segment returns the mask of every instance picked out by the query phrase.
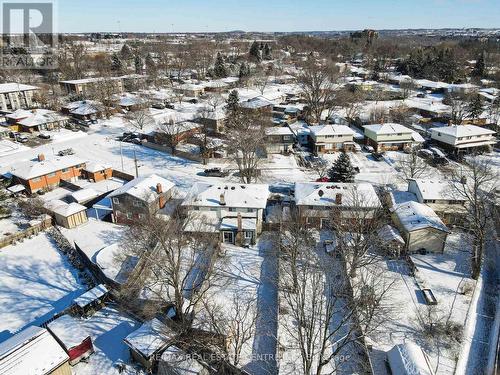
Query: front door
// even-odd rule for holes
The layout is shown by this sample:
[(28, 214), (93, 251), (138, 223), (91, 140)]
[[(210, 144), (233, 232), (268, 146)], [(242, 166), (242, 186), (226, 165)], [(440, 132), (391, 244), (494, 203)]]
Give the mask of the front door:
[(223, 242), (225, 243), (229, 243), (234, 244), (234, 233), (230, 231), (224, 231), (223, 234)]

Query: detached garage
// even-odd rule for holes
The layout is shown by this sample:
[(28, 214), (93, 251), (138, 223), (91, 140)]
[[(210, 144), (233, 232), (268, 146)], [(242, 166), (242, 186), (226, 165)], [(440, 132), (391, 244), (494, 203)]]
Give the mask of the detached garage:
[(406, 245), (406, 251), (410, 253), (420, 251), (434, 252), (443, 253), (447, 237), (450, 232), (449, 230), (434, 211), (427, 205), (411, 201), (398, 204), (392, 208), (392, 217), (397, 226), (404, 238)]

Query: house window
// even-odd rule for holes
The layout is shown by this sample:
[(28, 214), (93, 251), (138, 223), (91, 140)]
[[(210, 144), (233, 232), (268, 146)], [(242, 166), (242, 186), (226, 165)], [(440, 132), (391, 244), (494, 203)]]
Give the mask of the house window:
[(251, 231), (245, 231), (244, 234), (245, 239), (252, 239), (253, 237), (253, 232)]
[(126, 215), (127, 219), (132, 219), (132, 214), (131, 213), (127, 213)]
[(119, 198), (113, 198), (113, 204), (119, 204)]
[(441, 136), (441, 134), (442, 133), (438, 132), (438, 136)]
[(53, 177), (56, 176), (56, 172), (53, 172), (48, 174), (49, 177)]
[(230, 207), (229, 210), (231, 212), (236, 212), (236, 208), (232, 207)]
[(134, 200), (133, 202), (133, 206), (139, 207), (140, 206), (140, 202), (138, 200)]
[(37, 182), (41, 181), (41, 177), (37, 177), (30, 180), (33, 182)]
[(69, 169), (67, 168), (65, 168), (61, 170), (63, 171), (61, 172), (65, 173), (69, 171)]
[(247, 211), (248, 212), (250, 213), (255, 212), (255, 209), (251, 208), (248, 208)]

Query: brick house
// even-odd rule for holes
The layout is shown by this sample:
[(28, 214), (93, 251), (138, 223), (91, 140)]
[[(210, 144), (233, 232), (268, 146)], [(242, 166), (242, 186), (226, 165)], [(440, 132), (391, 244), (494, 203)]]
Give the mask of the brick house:
[(138, 177), (116, 190), (108, 196), (111, 200), (113, 213), (112, 216), (114, 222), (124, 224), (143, 219), (148, 215), (154, 214), (165, 207), (167, 201), (172, 197), (173, 189), (175, 184), (155, 174), (148, 176)]
[(110, 179), (112, 176), (113, 171), (112, 166), (104, 163), (88, 162), (83, 170), (83, 177), (94, 182), (98, 182), (103, 180)]
[(74, 181), (82, 175), (82, 171), (85, 167), (87, 163), (83, 159), (70, 155), (46, 160), (44, 154), (39, 154), (36, 160), (25, 161), (14, 164), (9, 172), (13, 179), (18, 184), (22, 184), (29, 193), (34, 193), (41, 190), (45, 190), (57, 187), (62, 180)]

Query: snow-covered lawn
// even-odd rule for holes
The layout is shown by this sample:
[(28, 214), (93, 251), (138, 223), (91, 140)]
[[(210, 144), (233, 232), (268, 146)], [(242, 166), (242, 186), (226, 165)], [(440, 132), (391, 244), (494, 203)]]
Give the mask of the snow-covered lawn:
[(81, 331), (91, 336), (95, 351), (90, 357), (86, 363), (82, 362), (78, 363), (72, 370), (74, 375), (94, 375), (99, 374), (114, 375), (118, 375), (119, 371), (114, 365), (118, 362), (126, 364), (130, 362), (130, 356), (128, 348), (123, 341), (125, 337), (140, 326), (139, 322), (121, 312), (112, 306), (107, 306), (87, 319), (82, 319), (74, 318), (72, 326), (68, 328), (68, 332), (75, 331)]
[(69, 306), (74, 298), (85, 292), (86, 288), (79, 282), (77, 272), (68, 262), (58, 250), (55, 244), (44, 232), (31, 239), (27, 239), (23, 242), (0, 249), (0, 340), (5, 339), (12, 333), (28, 325), (35, 325), (43, 323), (53, 315)]
[(3, 156), (19, 152), (25, 150), (29, 150), (29, 148), (21, 144), (11, 141), (7, 139), (3, 139), (1, 140), (0, 141), (0, 156)]
[(468, 236), (460, 232), (456, 232), (448, 236), (444, 254), (411, 255), (417, 269), (415, 279), (408, 274), (408, 267), (403, 261), (391, 260), (380, 262), (379, 266), (385, 268), (387, 277), (394, 277), (395, 283), (390, 294), (393, 308), (393, 314), (387, 317), (387, 321), (376, 334), (370, 335), (370, 340), (373, 344), (372, 359), (377, 374), (386, 374), (384, 362), (386, 352), (395, 345), (409, 341), (413, 341), (422, 347), (430, 357), (431, 363), (437, 374), (453, 374), (460, 345), (456, 343), (449, 349), (425, 336), (418, 322), (427, 312), (428, 306), (416, 281), (424, 288), (431, 289), (437, 300), (437, 315), (445, 320), (452, 308), (451, 321), (463, 326), (471, 298), (471, 291), (465, 295), (461, 293), (462, 286), (467, 283), (471, 283), (467, 249), (470, 244)]

